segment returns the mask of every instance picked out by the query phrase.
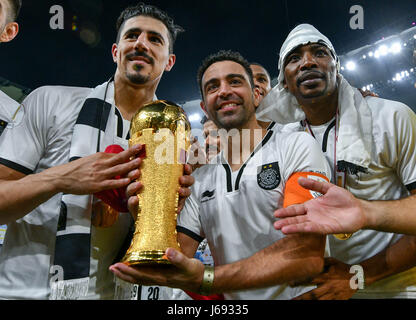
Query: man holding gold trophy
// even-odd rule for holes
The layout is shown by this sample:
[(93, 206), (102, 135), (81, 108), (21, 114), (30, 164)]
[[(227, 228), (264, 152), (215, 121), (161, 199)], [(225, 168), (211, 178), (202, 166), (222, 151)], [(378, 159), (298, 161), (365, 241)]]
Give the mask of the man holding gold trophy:
[[(301, 188), (296, 182), (301, 175), (321, 181), (329, 181), (330, 170), (317, 143), (305, 133), (283, 134), (271, 126), (269, 130), (262, 128), (256, 120), (255, 109), (259, 99), (259, 92), (254, 86), (252, 72), (247, 61), (238, 52), (220, 51), (204, 61), (199, 73), (200, 86), (203, 99), (201, 106), (220, 129), (222, 152), (208, 164), (194, 171), (195, 182), (191, 194), (178, 218), (178, 240), (182, 251), (172, 246), (165, 253), (167, 258), (176, 268), (156, 268), (152, 266), (121, 263), (111, 266), (110, 270), (123, 280), (144, 285), (156, 284), (179, 288), (205, 295), (225, 292), (225, 299), (242, 300), (291, 299), (313, 289), (310, 285), (290, 287), (289, 283), (304, 280), (323, 271), (325, 237), (317, 235), (297, 235), (287, 237), (273, 229), (274, 211), (279, 207), (302, 202), (317, 195)], [(203, 265), (201, 261), (192, 258), (199, 244), (205, 237), (208, 241), (215, 264), (215, 269)], [(142, 191), (140, 183), (133, 183), (128, 187), (129, 207), (132, 213), (139, 212), (137, 225), (141, 224), (141, 203), (134, 194), (147, 191), (145, 186)], [(135, 234), (139, 242), (142, 236), (139, 232)]]
[[(0, 146), (0, 224), (8, 223), (8, 229), (0, 256), (0, 299), (115, 299), (114, 276), (108, 269), (111, 264), (121, 259), (126, 251), (122, 244), (130, 241), (128, 234), (133, 221), (127, 209), (125, 201), (119, 199), (127, 185), (141, 175), (139, 170), (145, 150), (148, 154), (151, 149), (138, 146), (128, 146), (130, 121), (141, 107), (155, 100), (155, 93), (164, 71), (170, 71), (176, 62), (173, 47), (177, 35), (181, 30), (168, 15), (156, 7), (140, 3), (123, 11), (117, 22), (117, 41), (112, 48), (113, 59), (117, 66), (115, 76), (105, 83), (93, 89), (65, 87), (42, 87), (30, 94), (23, 103), (14, 126), (5, 129)], [(184, 172), (184, 164), (177, 167), (177, 185), (182, 184), (175, 191), (175, 197), (180, 197), (180, 204), (189, 194), (188, 187), (194, 182), (191, 176), (180, 177)], [(170, 299), (171, 291), (159, 298)], [(185, 166), (185, 173), (189, 175), (191, 170), (189, 166)]]

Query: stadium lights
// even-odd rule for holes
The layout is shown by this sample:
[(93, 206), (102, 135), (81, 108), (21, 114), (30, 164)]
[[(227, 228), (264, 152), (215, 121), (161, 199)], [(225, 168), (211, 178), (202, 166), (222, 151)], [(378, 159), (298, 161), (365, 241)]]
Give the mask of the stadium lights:
[(394, 76), (393, 81), (401, 81), (402, 79), (401, 74), (399, 73), (397, 73), (395, 77)]
[[(396, 81), (400, 81), (406, 77), (410, 77), (410, 74), (411, 72), (412, 74), (415, 70), (416, 69), (412, 68), (408, 71), (409, 70), (406, 70), (396, 73), (396, 76), (391, 80)], [(410, 73), (408, 72), (410, 71)]]
[(378, 48), (380, 49), (378, 50), (381, 56), (384, 56), (388, 54), (389, 50), (387, 46), (386, 45), (382, 45)]
[(363, 91), (369, 91), (374, 88), (374, 85), (372, 84), (368, 84), (370, 85), (367, 85), (363, 87), (362, 88)]
[[(412, 31), (407, 30), (397, 35), (391, 36), (386, 38), (382, 37), (379, 41), (361, 48), (351, 51), (345, 55), (341, 56), (341, 60), (343, 63), (341, 70), (346, 70), (352, 73), (353, 71), (357, 72), (360, 63), (364, 65), (373, 59), (382, 60), (387, 60), (386, 63), (390, 63), (388, 56), (390, 56), (395, 59), (404, 54), (408, 54), (410, 49), (413, 56), (413, 60), (416, 56), (416, 50), (414, 46), (416, 45), (416, 34), (413, 27)], [(396, 87), (409, 82), (416, 87), (416, 67), (410, 65), (407, 70), (401, 70), (391, 76), (390, 80), (386, 79), (386, 84), (391, 84), (395, 83)], [(384, 85), (384, 81), (378, 81), (377, 84), (367, 84), (362, 87), (362, 90), (367, 91), (374, 91), (375, 86), (378, 88)]]
[(192, 122), (197, 122), (201, 121), (202, 117), (201, 119), (201, 115), (196, 113), (197, 114), (193, 114), (189, 116), (189, 121)]
[(352, 71), (354, 71), (356, 68), (356, 64), (352, 61), (348, 61), (350, 62), (347, 62), (346, 66), (347, 70)]
[[(403, 45), (399, 42), (396, 42), (392, 44), (390, 48), (386, 45), (381, 45), (377, 50), (373, 52), (373, 51), (368, 52), (368, 57), (374, 57), (378, 59), (379, 58), (382, 56), (385, 56), (389, 54), (389, 53), (396, 54), (400, 53), (402, 50), (402, 46), (405, 46), (408, 44), (404, 43)], [(366, 60), (367, 56), (363, 54), (362, 58)]]
[(391, 46), (390, 51), (391, 52), (394, 54), (400, 53), (402, 49), (402, 47), (400, 43), (398, 42), (395, 43)]

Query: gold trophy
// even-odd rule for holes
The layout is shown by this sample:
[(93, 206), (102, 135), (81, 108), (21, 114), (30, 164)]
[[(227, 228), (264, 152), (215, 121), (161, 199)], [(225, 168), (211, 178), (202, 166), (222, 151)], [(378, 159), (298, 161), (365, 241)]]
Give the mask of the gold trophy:
[(183, 174), (183, 169), (186, 162), (186, 152), (190, 145), (190, 135), (191, 127), (183, 109), (172, 103), (165, 101), (156, 101), (142, 107), (132, 120), (130, 133), (131, 137), (129, 143), (130, 147), (139, 144), (145, 145), (145, 154), (141, 168), (141, 176), (140, 180), (144, 187), (139, 195), (139, 205), (133, 240), (122, 262), (128, 265), (163, 265), (170, 264), (165, 255), (166, 249), (171, 248), (181, 251), (177, 239), (176, 223), (178, 211), (179, 191), (180, 186), (179, 179)]

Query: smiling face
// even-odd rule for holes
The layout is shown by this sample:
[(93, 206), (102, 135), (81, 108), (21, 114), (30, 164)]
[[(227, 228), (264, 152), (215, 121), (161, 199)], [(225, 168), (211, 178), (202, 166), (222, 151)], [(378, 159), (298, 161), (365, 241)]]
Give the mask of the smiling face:
[(152, 82), (159, 82), (164, 71), (170, 71), (175, 63), (176, 56), (169, 53), (169, 42), (168, 31), (165, 25), (159, 20), (145, 16), (136, 16), (126, 21), (120, 32), (120, 39), (118, 43), (113, 45), (112, 52), (114, 61), (117, 65), (116, 77), (120, 77), (134, 84), (140, 85)]
[(312, 99), (324, 98), (333, 94), (337, 88), (337, 64), (330, 51), (326, 46), (316, 43), (298, 47), (287, 56), (284, 69), (285, 81), (284, 85), (297, 99), (300, 104), (308, 103)]
[(258, 91), (254, 90), (251, 86), (249, 76), (242, 65), (233, 61), (220, 61), (213, 64), (207, 68), (202, 78), (203, 103), (201, 101), (201, 106), (206, 112), (211, 120), (216, 124), (218, 128), (223, 128), (229, 130), (234, 128), (239, 129), (247, 127), (249, 121), (255, 120), (255, 107), (258, 103), (259, 99)]
[(271, 89), (271, 80), (269, 75), (267, 71), (262, 67), (256, 64), (251, 64), (250, 67), (253, 73), (253, 78), (255, 86), (259, 89), (260, 93), (260, 98), (263, 99), (268, 93)]

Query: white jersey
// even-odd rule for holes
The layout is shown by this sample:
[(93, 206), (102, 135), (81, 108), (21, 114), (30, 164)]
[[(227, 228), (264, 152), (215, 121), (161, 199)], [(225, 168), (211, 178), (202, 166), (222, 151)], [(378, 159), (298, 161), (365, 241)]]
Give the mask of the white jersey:
[[(398, 102), (370, 97), (366, 99), (371, 111), (373, 123), (372, 133), (373, 139), (371, 159), (372, 159), (368, 174), (362, 173), (355, 175), (347, 175), (345, 183), (347, 189), (358, 198), (368, 200), (396, 200), (410, 196), (409, 191), (416, 189), (416, 116), (408, 107)], [(340, 240), (333, 236), (328, 237), (330, 256), (348, 264), (357, 264), (377, 254), (398, 241), (403, 235), (379, 232), (371, 230), (361, 230), (356, 233), (347, 241)], [(353, 298), (416, 298), (416, 268), (403, 273), (386, 278), (363, 290), (359, 290)], [(315, 137), (321, 145), (330, 166), (334, 171), (335, 119), (325, 125), (311, 128)], [(309, 130), (298, 124), (291, 124), (284, 127), (283, 131)]]
[[(13, 117), (17, 111), (19, 105), (16, 101), (12, 99), (2, 91), (0, 89), (0, 142), (2, 134), (8, 125), (11, 124)], [(0, 251), (2, 246), (7, 227), (8, 226), (2, 225), (0, 228)]]
[[(52, 167), (68, 163), (73, 130), (79, 113), (86, 97), (90, 94), (92, 89), (65, 87), (43, 87), (32, 92), (25, 100), (14, 123), (5, 130), (0, 147), (0, 164), (25, 174), (38, 173)], [(0, 257), (0, 299), (48, 299), (50, 295), (50, 281), (55, 272), (51, 268), (53, 264), (57, 228), (60, 211), (62, 194), (58, 194), (53, 197), (22, 218), (9, 224)], [(99, 228), (91, 227), (91, 260), (89, 290), (84, 299), (113, 299), (115, 291), (114, 275), (107, 269), (117, 256), (127, 234), (132, 221), (130, 214), (120, 214), (116, 223), (111, 228)], [(122, 132), (121, 137), (116, 137), (116, 142), (126, 149), (128, 145), (127, 137), (130, 125), (129, 121), (118, 121), (118, 132)], [(140, 297), (165, 298), (170, 295), (159, 289), (148, 289), (147, 296), (143, 293)], [(113, 97), (109, 97), (107, 102), (112, 103)], [(121, 114), (113, 115), (120, 120)], [(166, 289), (168, 293), (172, 294), (172, 289)]]
[[(215, 158), (219, 164), (208, 164), (198, 169), (194, 174), (196, 180), (185, 206), (178, 218), (178, 231), (186, 234), (200, 243), (206, 237), (210, 248), (215, 265), (222, 265), (232, 263), (244, 259), (269, 246), (284, 237), (283, 233), (274, 229), (272, 224), (275, 222), (274, 211), (283, 206), (283, 193), (287, 181), (295, 172), (318, 172), (330, 178), (330, 169), (313, 138), (304, 133), (281, 134), (271, 129), (251, 156), (238, 172), (233, 172), (221, 153)], [(297, 287), (293, 288), (287, 285), (281, 285), (263, 289), (242, 291), (225, 294), (225, 299), (238, 300), (252, 300), (291, 299), (313, 289), (313, 287)]]

